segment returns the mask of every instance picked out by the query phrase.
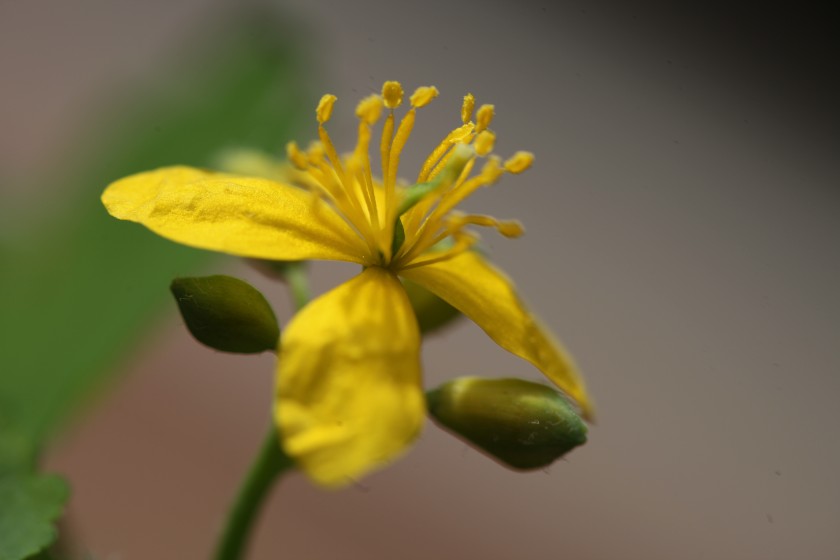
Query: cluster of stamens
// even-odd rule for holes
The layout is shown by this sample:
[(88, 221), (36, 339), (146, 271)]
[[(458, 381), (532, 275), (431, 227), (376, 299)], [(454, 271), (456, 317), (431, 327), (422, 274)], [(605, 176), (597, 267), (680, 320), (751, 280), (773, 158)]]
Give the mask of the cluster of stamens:
[[(358, 138), (355, 151), (340, 158), (324, 126), (331, 116), (336, 97), (329, 94), (322, 97), (316, 110), (319, 138), (304, 152), (293, 142), (286, 147), (289, 160), (300, 172), (296, 178), (315, 194), (315, 201), (327, 200), (367, 245), (366, 265), (403, 269), (417, 267), (452, 258), (474, 244), (477, 237), (464, 229), (469, 225), (494, 228), (506, 237), (516, 237), (524, 233), (521, 225), (514, 221), (500, 221), (489, 216), (458, 213), (455, 208), (478, 189), (496, 182), (504, 172), (519, 173), (530, 167), (534, 155), (520, 151), (503, 163), (492, 152), (496, 136), (489, 128), (494, 115), (493, 105), (483, 105), (476, 112), (476, 122), (472, 121), (476, 98), (471, 94), (465, 95), (461, 110), (462, 125), (450, 132), (431, 153), (422, 166), (415, 185), (409, 186), (398, 185), (399, 158), (414, 126), (417, 109), (428, 105), (439, 93), (435, 87), (419, 87), (409, 98), (410, 108), (397, 125), (393, 111), (402, 104), (404, 93), (399, 82), (390, 81), (384, 83), (381, 95), (370, 95), (357, 105), (356, 114), (359, 119)], [(381, 118), (383, 110), (387, 110), (380, 141), (381, 181), (373, 180), (369, 155), (373, 127)], [(487, 159), (479, 173), (472, 175), (478, 157)]]

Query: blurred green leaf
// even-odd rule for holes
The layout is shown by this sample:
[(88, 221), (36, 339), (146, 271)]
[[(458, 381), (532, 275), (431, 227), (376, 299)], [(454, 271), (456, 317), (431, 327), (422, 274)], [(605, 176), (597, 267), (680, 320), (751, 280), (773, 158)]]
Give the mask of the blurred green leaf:
[(68, 494), (68, 487), (61, 478), (51, 475), (16, 474), (0, 475), (0, 560), (20, 560), (32, 556), (51, 544), (57, 535), (52, 523), (60, 516)]
[(247, 146), (278, 153), (293, 133), (292, 129), (311, 100), (303, 85), (296, 41), (301, 35), (271, 12), (226, 18), (217, 29), (209, 29), (194, 43), (190, 55), (168, 70), (153, 91), (149, 87), (135, 88), (130, 97), (98, 115), (102, 132), (73, 158), (77, 163), (56, 174), (41, 188), (48, 193), (33, 212), (0, 207), (0, 375), (0, 411), (17, 433), (4, 436), (11, 441), (42, 442), (103, 379), (118, 357), (132, 347), (166, 301), (170, 279), (197, 271), (213, 255), (173, 244), (138, 226), (109, 218), (98, 198), (106, 184), (125, 175), (173, 163), (207, 165), (218, 151), (233, 146)]

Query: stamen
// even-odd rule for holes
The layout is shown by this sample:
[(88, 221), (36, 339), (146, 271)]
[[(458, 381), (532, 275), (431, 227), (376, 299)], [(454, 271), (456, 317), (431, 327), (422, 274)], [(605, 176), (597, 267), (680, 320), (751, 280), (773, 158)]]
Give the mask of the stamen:
[(326, 130), (323, 125), (319, 125), (318, 131), (320, 139), (328, 159), (338, 176), (338, 177), (342, 184), (346, 184), (346, 178), (345, 173), (337, 152)]
[(410, 98), (410, 102), (413, 107), (419, 108), (427, 105), (440, 94), (436, 87), (432, 86), (425, 86), (417, 88)]
[(325, 152), (327, 157), (326, 161), (322, 156), (317, 160), (313, 159), (311, 163), (319, 167), (323, 176), (319, 179), (326, 192), (332, 196), (335, 207), (344, 215), (346, 219), (361, 235), (367, 243), (373, 255), (376, 250), (373, 243), (373, 233), (370, 222), (366, 217), (360, 198), (356, 192), (351, 178), (346, 173), (336, 150), (324, 126), (331, 116), (334, 105), (337, 99), (334, 95), (328, 94), (322, 97), (315, 112), (319, 123), (318, 130), (321, 145), (316, 150)]
[(524, 229), (521, 223), (515, 220), (498, 220), (490, 216), (482, 215), (465, 215), (459, 214), (448, 217), (447, 224), (447, 229), (450, 234), (454, 233), (469, 225), (474, 225), (482, 227), (490, 227), (494, 228), (503, 236), (509, 238), (517, 238), (524, 234)]
[(455, 244), (450, 248), (440, 252), (430, 253), (428, 258), (416, 260), (401, 267), (404, 270), (432, 264), (448, 260), (467, 250), (476, 243), (477, 239), (475, 236), (467, 233), (460, 232), (455, 235)]
[(472, 93), (468, 93), (468, 94), (464, 96), (461, 110), (461, 114), (462, 122), (466, 124), (471, 121), (474, 108), (475, 104), (475, 98)]
[[(427, 182), (430, 178), (434, 166), (449, 149), (454, 145), (463, 142), (473, 132), (474, 126), (471, 122), (451, 131), (432, 152), (425, 161), (418, 176), (417, 183)], [(442, 169), (442, 165), (438, 165)]]
[(351, 190), (350, 196), (355, 200), (363, 215), (367, 214), (367, 225), (373, 225), (373, 202), (371, 199), (373, 193), (367, 189), (363, 174), (364, 162), (354, 155), (347, 160), (346, 165), (348, 176), (350, 183), (347, 188)]
[(416, 108), (412, 107), (406, 114), (401, 121), (393, 140), (389, 153), (388, 174), (385, 180), (385, 189), (386, 219), (390, 221), (394, 216), (390, 215), (391, 212), (396, 210), (395, 197), (395, 188), (401, 152), (409, 137), (414, 125), (416, 113)]
[(488, 128), (494, 116), (495, 112), (494, 105), (486, 104), (480, 107), (477, 113), (477, 119), (476, 132), (478, 133)]
[(295, 142), (292, 141), (286, 144), (286, 151), (288, 160), (299, 170), (306, 170), (309, 165), (308, 157), (300, 150)]
[[(378, 230), (378, 212), (372, 182), (370, 178), (369, 146), (371, 138), (371, 131), (370, 126), (364, 117), (372, 117), (370, 111), (359, 116), (363, 119), (359, 124), (357, 145), (356, 150), (350, 160), (348, 167), (353, 167), (350, 171), (349, 175), (351, 180), (355, 178), (356, 182), (363, 194), (368, 214), (375, 230)], [(380, 112), (382, 104), (380, 99), (379, 106)]]
[(496, 182), (503, 172), (499, 164), (499, 159), (493, 155), (487, 161), (480, 173), (480, 174), (466, 181), (461, 185), (445, 194), (438, 206), (429, 217), (429, 222), (433, 219), (439, 219), (448, 213), (469, 196), (475, 192), (478, 188), (492, 184)]
[(504, 163), (505, 170), (511, 173), (516, 174), (521, 173), (530, 168), (534, 160), (534, 156), (532, 153), (524, 151), (519, 151)]
[[(399, 81), (385, 81), (380, 94), (369, 95), (356, 105), (356, 116), (360, 119), (355, 150), (341, 159), (324, 125), (330, 120), (337, 97), (330, 94), (322, 96), (316, 109), (319, 141), (313, 142), (305, 152), (294, 141), (286, 145), (288, 160), (297, 171), (289, 168), (288, 173), (311, 190), (314, 210), (325, 203), (346, 221), (370, 249), (364, 260), (376, 265), (400, 268), (413, 268), (448, 260), (472, 246), (478, 238), (466, 231), (467, 226), (492, 227), (505, 237), (517, 237), (525, 231), (517, 221), (501, 221), (489, 216), (454, 213), (455, 208), (479, 188), (493, 183), (505, 172), (520, 173), (531, 166), (534, 156), (527, 152), (518, 152), (502, 164), (499, 158), (491, 155), (497, 137), (489, 129), (495, 113), (494, 105), (485, 104), (475, 111), (475, 97), (470, 93), (464, 96), (461, 108), (462, 125), (451, 131), (427, 157), (412, 188), (398, 191), (397, 182), (401, 154), (414, 127), (417, 109), (426, 106), (440, 94), (434, 86), (419, 87), (409, 96), (410, 108), (397, 125), (394, 110), (402, 105), (405, 93)], [(371, 175), (370, 149), (372, 130), (386, 107), (388, 111), (379, 145), (382, 164), (382, 189)], [(478, 156), (488, 158), (479, 175), (470, 178)], [(455, 241), (444, 249), (441, 241)], [(394, 242), (402, 233), (402, 243)]]
[(490, 153), (493, 149), (495, 141), (495, 134), (494, 134), (488, 130), (484, 130), (477, 135), (474, 141), (476, 152), (479, 156), (485, 156)]
[(382, 92), (382, 96), (384, 99), (385, 106), (390, 109), (395, 109), (401, 105), (404, 93), (403, 89), (400, 83), (396, 81), (386, 81), (383, 85)]
[(332, 200), (334, 207), (359, 234), (371, 250), (371, 254), (375, 254), (376, 248), (372, 240), (373, 234), (369, 221), (365, 218), (364, 211), (358, 198), (350, 189), (351, 185), (341, 178), (332, 163), (322, 159), (319, 163), (320, 175), (314, 173), (314, 169), (310, 169), (312, 176), (318, 179), (322, 189)]
[[(447, 155), (442, 172), (436, 174), (432, 180), (426, 183), (418, 183), (414, 188), (409, 190), (409, 198), (411, 194), (422, 195), (418, 199), (411, 201), (410, 198), (403, 201), (401, 209), (411, 208), (404, 218), (404, 225), (406, 232), (418, 233), (424, 218), (441, 197), (450, 190), (458, 187), (469, 175), (473, 168), (475, 160), (475, 147), (465, 144), (455, 144)], [(414, 190), (420, 187), (420, 191)], [(406, 206), (407, 201), (411, 203)]]
[(313, 140), (307, 148), (307, 155), (310, 159), (311, 162), (317, 162), (325, 158), (325, 152), (323, 144), (319, 141)]
[(334, 105), (337, 99), (336, 95), (328, 94), (324, 94), (320, 100), (316, 110), (316, 115), (318, 123), (322, 125), (330, 119)]
[(387, 178), (389, 174), (389, 170), (390, 154), (394, 129), (394, 116), (391, 110), (384, 124), (381, 137), (380, 149), (382, 172), (383, 181), (387, 182)]
[(381, 115), (383, 107), (383, 101), (380, 95), (373, 94), (361, 100), (357, 106), (356, 111), (357, 117), (367, 124), (371, 126), (377, 122)]

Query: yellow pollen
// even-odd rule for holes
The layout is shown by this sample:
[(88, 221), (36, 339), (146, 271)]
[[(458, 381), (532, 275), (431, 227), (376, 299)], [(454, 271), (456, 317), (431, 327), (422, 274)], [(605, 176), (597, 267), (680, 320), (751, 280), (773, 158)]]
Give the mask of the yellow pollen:
[(383, 107), (383, 101), (381, 96), (374, 94), (362, 99), (357, 106), (356, 111), (357, 117), (367, 124), (372, 125), (377, 122), (381, 115)]
[(286, 152), (289, 160), (298, 170), (304, 170), (308, 168), (309, 161), (306, 155), (300, 150), (295, 142), (293, 141), (286, 144)]
[(330, 94), (324, 94), (320, 100), (316, 110), (316, 117), (319, 124), (324, 124), (330, 119), (334, 104), (338, 98), (334, 95)]
[(477, 119), (476, 132), (480, 132), (488, 128), (491, 123), (495, 113), (494, 105), (486, 104), (479, 108), (476, 115)]
[(468, 93), (468, 94), (464, 96), (461, 111), (461, 119), (464, 124), (470, 122), (474, 108), (475, 104), (475, 98), (472, 93)]
[(437, 88), (433, 86), (425, 86), (417, 88), (410, 98), (411, 105), (417, 108), (423, 107), (427, 105), (440, 94)]
[(479, 156), (485, 156), (490, 153), (493, 149), (495, 141), (495, 134), (494, 134), (488, 130), (483, 130), (475, 139), (474, 144), (476, 152)]
[(519, 151), (504, 163), (504, 169), (511, 173), (517, 174), (527, 170), (532, 164), (534, 160), (534, 156), (531, 152)]
[(382, 91), (382, 96), (384, 99), (385, 106), (390, 109), (394, 109), (400, 106), (402, 102), (404, 92), (400, 83), (396, 81), (387, 81), (383, 84)]

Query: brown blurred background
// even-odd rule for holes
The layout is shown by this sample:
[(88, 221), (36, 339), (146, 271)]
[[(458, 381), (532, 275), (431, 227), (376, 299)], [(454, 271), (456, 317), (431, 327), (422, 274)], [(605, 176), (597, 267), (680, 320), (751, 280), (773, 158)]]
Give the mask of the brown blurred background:
[[(342, 492), (324, 493), (296, 474), (279, 485), (257, 535), (252, 558), (360, 559), (567, 558), (826, 559), (840, 557), (840, 450), (837, 443), (840, 387), (839, 141), (830, 22), (813, 13), (753, 10), (738, 4), (689, 8), (606, 2), (417, 2), (294, 0), (276, 5), (306, 35), (313, 100), (300, 111), (311, 112), (322, 90), (339, 95), (331, 131), (343, 147), (353, 142), (355, 102), (389, 79), (401, 79), (407, 89), (434, 83), (443, 95), (421, 114), (402, 169), (415, 169), (435, 141), (457, 123), (461, 96), (468, 91), (497, 107), (497, 152), (534, 151), (537, 164), (526, 175), (506, 180), (471, 201), (471, 209), (524, 222), (528, 234), (516, 242), (485, 236), (495, 258), (582, 364), (599, 410), (589, 443), (543, 473), (510, 473), (430, 425), (416, 447), (394, 466)], [(232, 357), (202, 348), (187, 335), (173, 306), (124, 361), (124, 372), (78, 418), (50, 454), (48, 467), (69, 477), (74, 491), (65, 526), (78, 546), (103, 560), (206, 558), (236, 487), (268, 425), (273, 359)], [(59, 159), (66, 144), (79, 141), (103, 91), (156, 82), (156, 71), (204, 28), (214, 28), (234, 4), (215, 0), (133, 2), (8, 0), (0, 3), (0, 157), (4, 205), (49, 205), (56, 192), (19, 187)], [(540, 373), (496, 348), (478, 328), (466, 321), (425, 344), (424, 362), (428, 386), (458, 375), (511, 375), (537, 380)], [(264, 289), (285, 321), (291, 310), (284, 291), (231, 258), (211, 268), (243, 275)], [(318, 292), (353, 274), (352, 267), (320, 264), (314, 268)], [(313, 138), (314, 126), (298, 140)]]

